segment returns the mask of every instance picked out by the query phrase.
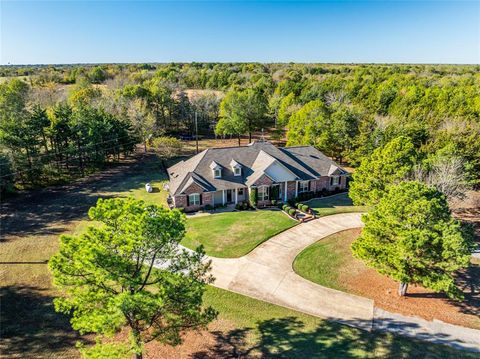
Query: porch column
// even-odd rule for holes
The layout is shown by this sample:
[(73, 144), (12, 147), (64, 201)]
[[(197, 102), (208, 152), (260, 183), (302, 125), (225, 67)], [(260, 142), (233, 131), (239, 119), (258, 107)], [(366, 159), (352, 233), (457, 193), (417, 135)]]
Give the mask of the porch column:
[(285, 181), (284, 194), (284, 202), (287, 202), (287, 198), (288, 186), (287, 181)]
[(225, 190), (222, 190), (222, 203), (224, 206), (226, 201), (225, 196)]
[(295, 197), (298, 197), (298, 181), (295, 181)]
[(239, 189), (235, 188), (235, 204), (237, 204), (238, 200), (238, 190)]

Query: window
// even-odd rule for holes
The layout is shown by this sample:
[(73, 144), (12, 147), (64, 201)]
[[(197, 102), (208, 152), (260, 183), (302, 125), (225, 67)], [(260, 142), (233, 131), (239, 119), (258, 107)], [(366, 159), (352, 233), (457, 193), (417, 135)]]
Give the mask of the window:
[(244, 189), (242, 188), (237, 189), (237, 192), (238, 190), (237, 195), (242, 196), (243, 196), (244, 192)]
[(195, 194), (191, 194), (188, 196), (189, 200), (189, 205), (192, 206), (196, 205), (200, 205), (200, 194), (196, 193)]
[(331, 179), (331, 186), (335, 186), (339, 185), (340, 181), (340, 177), (338, 176), (332, 176)]
[(309, 190), (309, 182), (307, 181), (301, 181), (299, 184), (299, 193), (306, 192)]
[(237, 167), (235, 167), (234, 170), (234, 176), (240, 176), (241, 174), (241, 168)]
[(258, 188), (258, 200), (260, 201), (264, 201), (269, 199), (269, 187), (265, 186), (262, 186)]
[(214, 172), (214, 178), (221, 178), (221, 169), (215, 169)]

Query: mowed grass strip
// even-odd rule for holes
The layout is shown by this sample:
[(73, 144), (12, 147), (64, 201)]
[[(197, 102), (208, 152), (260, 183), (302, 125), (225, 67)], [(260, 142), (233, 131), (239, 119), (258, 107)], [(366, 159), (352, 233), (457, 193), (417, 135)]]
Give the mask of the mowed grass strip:
[(250, 211), (231, 212), (215, 214), (195, 218), (188, 218), (186, 225), (187, 232), (185, 239), (180, 243), (189, 248), (193, 249), (201, 245), (203, 245), (207, 254), (215, 257), (230, 258), (243, 256), (260, 244), (275, 235), (285, 230), (294, 226), (298, 223), (280, 211), (260, 210)]
[(387, 333), (369, 332), (325, 320), (272, 304), (221, 289), (209, 286), (204, 296), (204, 305), (210, 305), (219, 311), (219, 321), (232, 324), (236, 329), (224, 330), (216, 335), (217, 341), (215, 346), (206, 350), (204, 357), (231, 357), (235, 351), (235, 357), (292, 358), (456, 358), (476, 358), (479, 354), (461, 351), (442, 345), (438, 345), (402, 337)]
[(350, 245), (354, 239), (360, 235), (361, 229), (357, 228), (339, 232), (322, 239), (303, 250), (295, 259), (293, 266), (295, 272), (306, 279), (318, 284), (335, 289), (344, 291), (348, 291), (341, 278), (345, 271), (352, 272), (349, 274), (355, 274), (356, 266), (352, 266)]
[(342, 213), (365, 212), (369, 210), (369, 206), (354, 206), (352, 200), (349, 198), (347, 193), (346, 193), (336, 195), (317, 199), (315, 199), (304, 202), (317, 212), (318, 216), (324, 216)]

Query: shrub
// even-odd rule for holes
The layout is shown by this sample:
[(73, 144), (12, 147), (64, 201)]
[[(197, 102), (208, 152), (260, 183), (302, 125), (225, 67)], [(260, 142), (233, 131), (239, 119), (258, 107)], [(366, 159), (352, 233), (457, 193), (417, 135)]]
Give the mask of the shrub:
[(335, 187), (334, 193), (335, 192), (336, 193), (340, 193), (341, 190), (340, 187)]
[(321, 191), (321, 195), (323, 196), (327, 196), (328, 194), (328, 190), (325, 188), (324, 187)]
[(178, 210), (179, 211), (182, 213), (185, 213), (185, 208), (181, 207), (177, 208)]
[(238, 210), (242, 210), (242, 205), (239, 203), (238, 202), (235, 206), (235, 209)]
[(207, 204), (204, 206), (205, 210), (212, 210), (213, 208), (214, 207), (210, 204)]
[(290, 208), (288, 211), (288, 214), (293, 217), (295, 217), (296, 211), (294, 208)]
[(285, 211), (288, 210), (286, 209), (290, 207), (286, 204), (283, 204), (281, 208)]
[(249, 207), (250, 207), (248, 202), (244, 201), (242, 203), (242, 208), (245, 210), (249, 209)]
[(271, 205), (275, 206), (277, 204), (277, 200), (273, 199), (272, 201), (271, 199)]
[(249, 197), (250, 203), (250, 204), (252, 207), (256, 207), (257, 206), (258, 198), (258, 189), (254, 187), (252, 187), (250, 191)]
[(305, 204), (303, 204), (300, 209), (304, 212), (307, 213), (309, 210), (309, 206)]
[(278, 186), (275, 186), (271, 187), (271, 195), (270, 193), (272, 200), (273, 203), (273, 200), (278, 200), (279, 196), (279, 188)]
[(287, 202), (290, 206), (294, 206), (296, 201), (296, 199), (292, 198), (291, 198), (287, 200)]

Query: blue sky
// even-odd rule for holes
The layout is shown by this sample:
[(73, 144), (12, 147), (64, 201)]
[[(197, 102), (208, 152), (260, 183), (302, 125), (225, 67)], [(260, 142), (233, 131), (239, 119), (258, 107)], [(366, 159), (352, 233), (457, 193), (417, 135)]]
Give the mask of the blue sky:
[(34, 2), (1, 0), (1, 33), (0, 60), (2, 64), (144, 62), (187, 62), (196, 61), (223, 62), (246, 61), (274, 62), (347, 62), (456, 63), (480, 63), (480, 1), (474, 1), (373, 1), (301, 2), (297, 1), (267, 2), (219, 2), (103, 1), (78, 1)]

